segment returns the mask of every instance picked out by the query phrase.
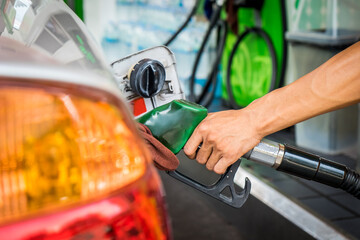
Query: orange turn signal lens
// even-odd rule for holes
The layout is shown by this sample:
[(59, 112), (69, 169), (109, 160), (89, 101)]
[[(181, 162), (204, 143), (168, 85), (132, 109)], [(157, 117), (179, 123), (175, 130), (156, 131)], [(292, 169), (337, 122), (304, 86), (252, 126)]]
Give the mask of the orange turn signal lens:
[(66, 94), (46, 88), (23, 87), (3, 84), (0, 80), (0, 223), (50, 207), (56, 207), (83, 200), (87, 200), (116, 190), (140, 178), (145, 172), (147, 161), (138, 138), (128, 123), (123, 111), (110, 103), (72, 94)]

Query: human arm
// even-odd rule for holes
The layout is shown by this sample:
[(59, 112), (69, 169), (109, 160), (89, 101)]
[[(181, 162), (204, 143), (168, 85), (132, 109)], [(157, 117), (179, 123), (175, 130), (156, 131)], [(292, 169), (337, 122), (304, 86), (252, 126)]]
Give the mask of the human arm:
[[(227, 167), (236, 161), (243, 155), (259, 143), (262, 138), (270, 134), (317, 115), (334, 110), (356, 103), (360, 101), (360, 41), (335, 56), (313, 71), (287, 86), (276, 90), (258, 99), (242, 110), (232, 110), (209, 114), (209, 116), (200, 123), (188, 141), (184, 148), (185, 154), (191, 158), (195, 158), (200, 164), (205, 164), (209, 170), (213, 170), (217, 173), (224, 173)], [(202, 143), (201, 149), (196, 153), (197, 147)]]

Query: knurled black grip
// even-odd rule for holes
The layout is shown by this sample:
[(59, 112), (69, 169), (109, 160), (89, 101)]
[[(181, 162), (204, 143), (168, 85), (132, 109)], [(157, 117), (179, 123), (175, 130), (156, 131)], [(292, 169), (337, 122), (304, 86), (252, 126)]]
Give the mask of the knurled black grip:
[(340, 187), (344, 180), (346, 175), (347, 169), (344, 165), (328, 160), (316, 155), (312, 154), (306, 152), (293, 147), (285, 145), (284, 156), (280, 165), (277, 170), (284, 172), (307, 179), (315, 181), (334, 187)]

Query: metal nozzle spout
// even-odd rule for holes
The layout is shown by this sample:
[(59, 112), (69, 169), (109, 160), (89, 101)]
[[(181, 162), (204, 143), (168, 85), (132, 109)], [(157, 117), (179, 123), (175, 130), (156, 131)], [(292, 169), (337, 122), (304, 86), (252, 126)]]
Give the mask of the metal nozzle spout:
[(260, 163), (261, 164), (275, 168), (279, 166), (284, 155), (284, 145), (270, 140), (264, 139), (259, 143), (259, 144), (250, 151), (246, 153), (243, 157), (249, 160)]

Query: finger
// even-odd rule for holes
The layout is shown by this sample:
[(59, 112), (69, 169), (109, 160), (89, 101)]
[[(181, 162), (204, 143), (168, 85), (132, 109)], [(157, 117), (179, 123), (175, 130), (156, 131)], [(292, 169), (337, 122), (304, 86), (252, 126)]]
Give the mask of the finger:
[(212, 147), (207, 144), (203, 144), (199, 150), (198, 151), (196, 155), (196, 159), (198, 163), (202, 164), (206, 164), (212, 152)]
[(214, 168), (214, 172), (218, 174), (222, 174), (225, 173), (226, 169), (238, 159), (234, 160), (227, 158), (223, 158), (225, 157), (221, 158), (215, 165)]
[(215, 165), (221, 158), (221, 154), (220, 152), (213, 149), (213, 150), (208, 160), (207, 159), (206, 168), (211, 171), (213, 170)]
[(198, 150), (198, 146), (202, 143), (203, 139), (201, 134), (198, 133), (197, 128), (196, 128), (192, 135), (188, 140), (184, 147), (184, 153), (191, 159), (195, 159), (196, 155), (197, 155), (196, 151)]

